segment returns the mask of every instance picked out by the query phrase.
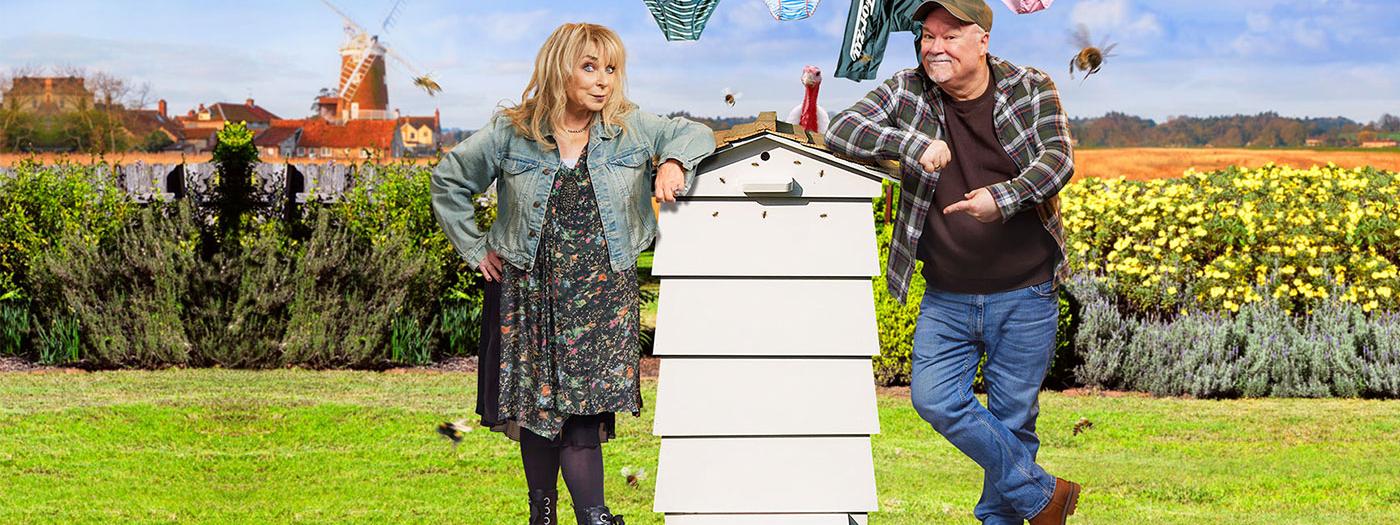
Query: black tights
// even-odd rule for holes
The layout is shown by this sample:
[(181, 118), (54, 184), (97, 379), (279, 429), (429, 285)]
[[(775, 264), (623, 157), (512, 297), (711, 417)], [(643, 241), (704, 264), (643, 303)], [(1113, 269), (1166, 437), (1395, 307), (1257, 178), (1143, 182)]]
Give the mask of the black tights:
[(532, 491), (539, 489), (550, 491), (557, 490), (557, 480), (561, 469), (575, 508), (583, 508), (605, 505), (603, 480), (604, 469), (601, 445), (589, 447), (566, 445), (556, 446), (549, 440), (527, 429), (520, 429), (520, 447), (528, 488)]

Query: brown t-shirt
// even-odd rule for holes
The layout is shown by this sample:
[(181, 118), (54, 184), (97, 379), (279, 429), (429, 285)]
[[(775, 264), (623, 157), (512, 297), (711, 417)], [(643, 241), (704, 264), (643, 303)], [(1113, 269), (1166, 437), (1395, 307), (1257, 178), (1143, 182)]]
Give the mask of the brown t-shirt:
[(994, 114), (996, 85), (994, 75), (989, 75), (989, 85), (982, 95), (972, 100), (958, 101), (944, 97), (946, 128), (945, 140), (952, 154), (951, 162), (942, 170), (933, 195), (934, 203), (928, 214), (918, 250), (918, 258), (924, 262), (923, 274), (929, 286), (949, 292), (975, 294), (996, 293), (1041, 283), (1051, 278), (1057, 246), (1033, 209), (1025, 209), (1006, 222), (982, 223), (966, 213), (942, 214), (944, 208), (964, 199), (964, 195), (972, 190), (1009, 180), (1019, 175), (1018, 168), (1002, 147), (994, 126)]

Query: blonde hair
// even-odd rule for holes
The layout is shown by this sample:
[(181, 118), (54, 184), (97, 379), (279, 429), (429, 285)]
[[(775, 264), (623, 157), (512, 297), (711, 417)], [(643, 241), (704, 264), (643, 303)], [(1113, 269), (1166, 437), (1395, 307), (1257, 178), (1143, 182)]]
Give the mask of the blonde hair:
[(590, 44), (596, 48), (603, 66), (612, 65), (615, 69), (615, 78), (611, 94), (600, 112), (602, 121), (606, 124), (619, 126), (625, 131), (623, 119), (635, 106), (625, 97), (625, 50), (619, 36), (609, 28), (597, 24), (581, 23), (565, 23), (554, 30), (541, 47), (537, 55), (533, 72), (518, 105), (500, 110), (502, 114), (509, 118), (517, 134), (539, 143), (545, 150), (555, 147), (543, 139), (551, 130), (546, 128), (563, 121), (568, 89), (579, 61)]

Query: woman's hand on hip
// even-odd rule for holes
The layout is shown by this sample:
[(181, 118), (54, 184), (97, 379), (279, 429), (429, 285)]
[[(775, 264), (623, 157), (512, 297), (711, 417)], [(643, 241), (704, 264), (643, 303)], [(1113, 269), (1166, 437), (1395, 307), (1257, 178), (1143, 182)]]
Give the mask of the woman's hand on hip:
[(495, 250), (489, 251), (479, 265), (478, 268), (483, 276), (488, 281), (499, 281), (501, 277), (503, 269), (503, 262)]
[(677, 196), (681, 194), (684, 188), (684, 173), (678, 160), (671, 159), (658, 166), (654, 191), (654, 195), (657, 200), (663, 202), (675, 202)]

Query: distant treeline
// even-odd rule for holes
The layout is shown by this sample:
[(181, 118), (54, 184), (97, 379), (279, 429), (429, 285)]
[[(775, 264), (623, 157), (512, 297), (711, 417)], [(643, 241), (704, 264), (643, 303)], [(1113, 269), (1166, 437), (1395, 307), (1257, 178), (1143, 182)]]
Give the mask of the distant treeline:
[(1101, 117), (1071, 119), (1071, 132), (1078, 145), (1084, 147), (1300, 147), (1309, 146), (1354, 147), (1366, 142), (1400, 137), (1400, 117), (1384, 113), (1378, 121), (1364, 124), (1340, 117), (1324, 118), (1298, 118), (1284, 117), (1272, 112), (1250, 115), (1199, 117), (1174, 117), (1160, 124), (1148, 119), (1115, 112), (1111, 112)]
[(683, 111), (668, 113), (670, 114), (664, 115), (668, 118), (675, 117), (682, 117), (705, 125), (713, 130), (721, 130), (728, 129), (736, 125), (755, 121), (758, 116), (753, 116), (726, 118), (714, 118), (697, 116)]
[[(1388, 139), (1400, 139), (1400, 116), (1384, 114), (1375, 122), (1361, 123), (1342, 117), (1318, 118), (1302, 118), (1284, 117), (1272, 112), (1250, 115), (1199, 117), (1173, 117), (1163, 123), (1118, 112), (1111, 112), (1099, 117), (1070, 119), (1071, 134), (1081, 147), (1299, 147), (1313, 146), (1334, 147), (1358, 147), (1364, 142)], [(724, 118), (698, 116), (682, 111), (669, 113), (666, 117), (683, 117), (703, 124), (714, 130), (727, 129), (735, 125), (754, 121), (756, 116)], [(444, 144), (454, 144), (469, 135), (470, 131), (446, 128), (443, 132)]]

